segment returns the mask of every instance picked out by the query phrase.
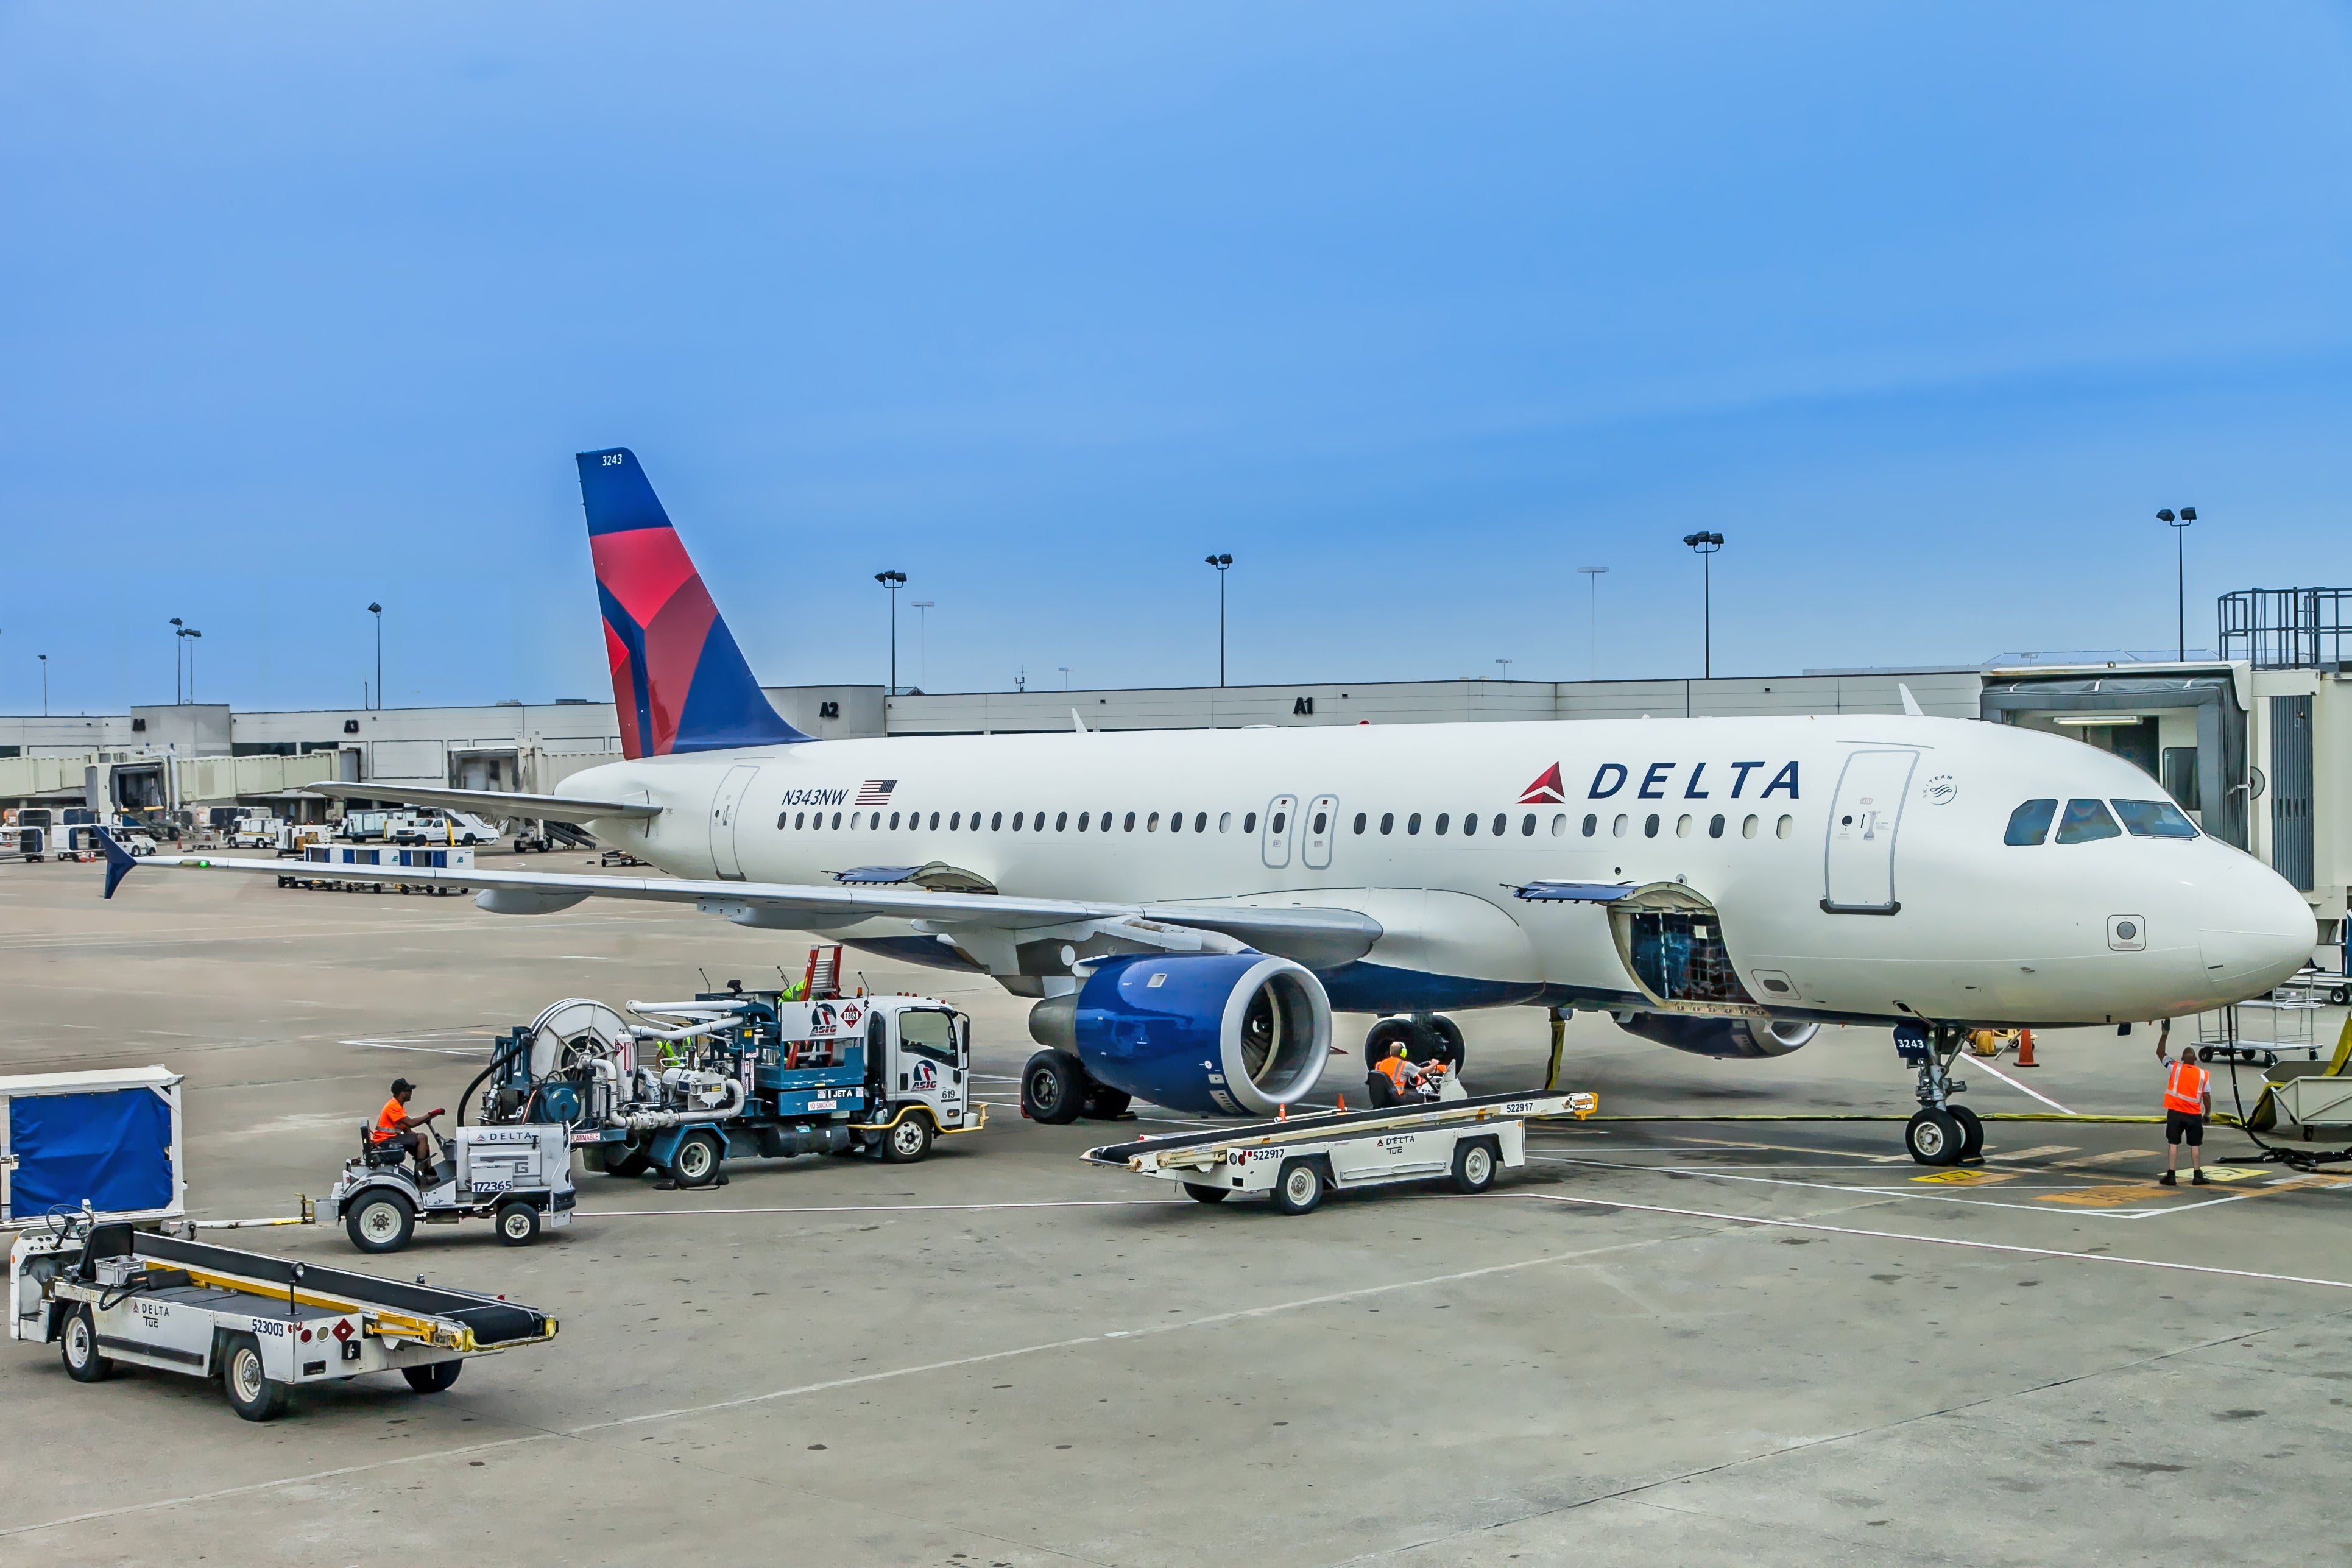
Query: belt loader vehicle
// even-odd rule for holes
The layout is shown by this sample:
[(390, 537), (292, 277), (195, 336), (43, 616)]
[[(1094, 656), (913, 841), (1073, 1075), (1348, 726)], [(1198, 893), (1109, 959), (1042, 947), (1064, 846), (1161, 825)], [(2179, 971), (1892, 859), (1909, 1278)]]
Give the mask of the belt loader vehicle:
[(1188, 1195), (1203, 1204), (1219, 1204), (1234, 1193), (1266, 1193), (1278, 1213), (1301, 1215), (1317, 1208), (1326, 1192), (1446, 1177), (1458, 1193), (1486, 1191), (1502, 1169), (1524, 1165), (1526, 1124), (1532, 1117), (1590, 1116), (1598, 1107), (1592, 1093), (1541, 1093), (1455, 1098), (1362, 1111), (1339, 1111), (1143, 1139), (1089, 1150), (1081, 1157), (1089, 1162), (1179, 1184)]
[(291, 1388), (394, 1370), (418, 1393), (441, 1393), (453, 1385), (468, 1356), (545, 1342), (557, 1333), (556, 1320), (532, 1308), (470, 1291), (388, 1280), (135, 1229), (127, 1222), (93, 1223), (89, 1214), (64, 1215), (18, 1237), (10, 1252), (10, 1338), (20, 1342), (59, 1344), (66, 1370), (79, 1383), (100, 1382), (123, 1364), (219, 1380), (232, 1406), (247, 1420), (266, 1421), (284, 1413)]

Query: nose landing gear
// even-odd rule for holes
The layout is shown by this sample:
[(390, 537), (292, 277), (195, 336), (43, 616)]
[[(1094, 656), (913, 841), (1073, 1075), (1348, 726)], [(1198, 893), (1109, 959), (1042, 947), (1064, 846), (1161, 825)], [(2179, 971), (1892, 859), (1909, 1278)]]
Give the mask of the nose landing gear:
[(1949, 1166), (1981, 1158), (1984, 1130), (1980, 1119), (1969, 1109), (1953, 1102), (1950, 1097), (1965, 1091), (1965, 1083), (1951, 1077), (1948, 1066), (1963, 1047), (1966, 1032), (1948, 1026), (1905, 1023), (1895, 1030), (1895, 1047), (1903, 1061), (1918, 1068), (1916, 1092), (1921, 1107), (1906, 1126), (1906, 1145), (1915, 1161), (1922, 1164)]

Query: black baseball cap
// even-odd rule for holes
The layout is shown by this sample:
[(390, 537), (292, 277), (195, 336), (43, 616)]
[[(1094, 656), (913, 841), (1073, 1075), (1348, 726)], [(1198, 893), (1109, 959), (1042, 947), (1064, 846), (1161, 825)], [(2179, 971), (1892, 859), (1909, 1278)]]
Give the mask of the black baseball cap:
[(413, 1091), (416, 1086), (405, 1078), (396, 1078), (391, 1085), (391, 1093), (396, 1096), (402, 1093)]

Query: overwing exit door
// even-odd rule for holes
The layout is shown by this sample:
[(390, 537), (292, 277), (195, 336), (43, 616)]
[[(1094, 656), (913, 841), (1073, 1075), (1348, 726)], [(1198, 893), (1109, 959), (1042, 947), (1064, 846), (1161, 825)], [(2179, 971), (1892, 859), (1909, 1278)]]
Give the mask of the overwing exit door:
[(718, 877), (726, 879), (744, 879), (738, 854), (736, 826), (744, 796), (760, 770), (755, 764), (731, 767), (721, 782), (713, 801), (710, 823), (710, 848)]
[(1912, 751), (1858, 751), (1848, 756), (1832, 803), (1827, 836), (1824, 897), (1821, 905), (1825, 911), (1892, 915), (1899, 911), (1893, 874), (1895, 840), (1908, 784), (1918, 753)]
[(1325, 795), (1313, 797), (1304, 814), (1302, 825), (1302, 861), (1309, 868), (1328, 868), (1331, 863), (1334, 840), (1338, 834), (1338, 804), (1335, 796)]
[(1276, 868), (1286, 867), (1290, 859), (1292, 839), (1297, 827), (1297, 800), (1294, 795), (1283, 795), (1276, 797), (1269, 803), (1262, 830), (1262, 857), (1265, 866)]

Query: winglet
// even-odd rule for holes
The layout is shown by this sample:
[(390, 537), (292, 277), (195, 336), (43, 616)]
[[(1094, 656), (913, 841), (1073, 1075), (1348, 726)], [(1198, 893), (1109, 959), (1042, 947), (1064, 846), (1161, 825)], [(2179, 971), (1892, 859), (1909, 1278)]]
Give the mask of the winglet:
[(101, 826), (97, 831), (102, 845), (106, 865), (103, 897), (110, 900), (122, 880), (137, 865), (137, 859), (117, 841), (109, 830)]
[(1906, 684), (1898, 682), (1898, 690), (1905, 713), (1913, 717), (1925, 717), (1923, 710)]

